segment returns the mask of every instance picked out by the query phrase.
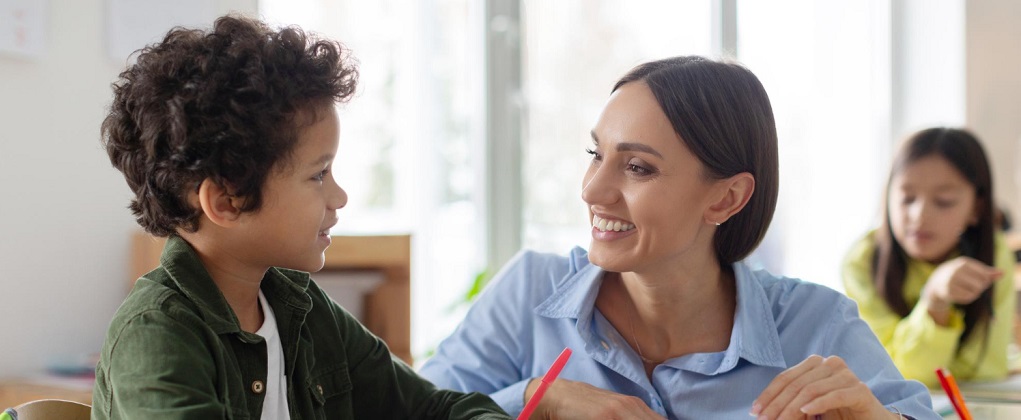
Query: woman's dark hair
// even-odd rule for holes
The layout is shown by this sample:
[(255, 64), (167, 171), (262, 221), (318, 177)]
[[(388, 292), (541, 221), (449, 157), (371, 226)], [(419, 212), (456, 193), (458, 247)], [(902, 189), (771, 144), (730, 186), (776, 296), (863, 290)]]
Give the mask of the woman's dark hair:
[(748, 172), (754, 177), (755, 186), (752, 196), (745, 207), (717, 229), (714, 240), (715, 252), (720, 264), (727, 265), (744, 258), (760, 243), (768, 228), (775, 210), (779, 188), (777, 138), (774, 117), (766, 91), (755, 75), (739, 64), (715, 61), (697, 56), (685, 56), (664, 59), (642, 64), (633, 69), (617, 82), (613, 92), (628, 82), (641, 81), (647, 84), (677, 133), (690, 151), (702, 162), (707, 172), (705, 176), (710, 179), (724, 179), (743, 172)]
[[(961, 255), (973, 258), (990, 266), (994, 266), (995, 248), (994, 232), (996, 228), (992, 178), (985, 153), (978, 139), (968, 131), (950, 128), (930, 128), (917, 132), (906, 140), (894, 160), (887, 184), (883, 219), (880, 227), (875, 233), (874, 238), (876, 245), (872, 265), (874, 282), (879, 294), (891, 309), (902, 317), (906, 317), (913, 309), (905, 299), (903, 291), (909, 257), (893, 235), (889, 210), (889, 197), (891, 184), (895, 176), (907, 166), (925, 157), (938, 156), (950, 163), (975, 188), (978, 223), (967, 228), (960, 238), (958, 249)], [(965, 328), (960, 338), (961, 343), (971, 334), (977, 324), (992, 315), (992, 288), (990, 287), (971, 303), (963, 306)]]
[(114, 99), (101, 128), (102, 141), (114, 167), (122, 172), (135, 196), (129, 207), (140, 225), (155, 236), (168, 236), (180, 228), (196, 231), (201, 210), (190, 205), (186, 197), (207, 177), (236, 195), (245, 198), (243, 211), (258, 211), (262, 202), (261, 188), (275, 164), (289, 158), (301, 130), (320, 116), (319, 112), (333, 112), (332, 103), (346, 101), (356, 89), (357, 68), (340, 43), (320, 39), (294, 26), (275, 31), (260, 21), (238, 16), (225, 16), (217, 19), (209, 32), (178, 27), (169, 31), (162, 41), (138, 51), (137, 62), (123, 71), (113, 85)]

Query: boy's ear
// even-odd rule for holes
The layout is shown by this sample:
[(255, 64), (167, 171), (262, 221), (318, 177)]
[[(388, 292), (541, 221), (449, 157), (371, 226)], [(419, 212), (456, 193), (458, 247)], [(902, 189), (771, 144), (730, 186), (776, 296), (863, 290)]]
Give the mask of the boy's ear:
[(747, 204), (751, 197), (755, 187), (755, 178), (749, 173), (743, 172), (723, 180), (719, 181), (716, 201), (709, 206), (704, 213), (704, 218), (705, 222), (710, 224), (719, 225), (727, 221), (731, 217), (743, 209)]
[[(239, 207), (244, 202), (238, 197), (233, 195), (225, 186), (221, 185), (210, 178), (206, 178), (201, 183), (197, 192), (190, 197), (193, 205), (197, 204), (205, 216), (214, 224), (224, 227), (229, 227), (235, 224), (242, 213)], [(193, 203), (196, 199), (199, 203)]]

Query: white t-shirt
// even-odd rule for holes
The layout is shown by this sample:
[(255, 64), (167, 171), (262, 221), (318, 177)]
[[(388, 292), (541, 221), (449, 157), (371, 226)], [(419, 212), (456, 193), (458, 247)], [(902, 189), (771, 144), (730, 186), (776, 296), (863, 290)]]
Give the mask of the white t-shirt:
[(256, 333), (265, 339), (267, 348), (267, 378), (265, 386), (265, 397), (261, 416), (262, 420), (271, 420), (290, 419), (288, 408), (284, 358), (275, 316), (261, 289), (258, 298), (264, 314), (264, 322)]

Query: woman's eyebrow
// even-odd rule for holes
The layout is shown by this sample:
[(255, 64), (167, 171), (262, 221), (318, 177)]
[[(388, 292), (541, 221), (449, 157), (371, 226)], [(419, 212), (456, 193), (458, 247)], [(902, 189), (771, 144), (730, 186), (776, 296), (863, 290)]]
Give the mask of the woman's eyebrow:
[(616, 144), (616, 150), (620, 152), (621, 151), (633, 151), (644, 152), (655, 156), (662, 159), (663, 157), (660, 153), (653, 148), (647, 145), (641, 143), (629, 142), (624, 142)]
[[(636, 151), (650, 154), (662, 159), (663, 158), (662, 154), (657, 151), (652, 147), (642, 143), (632, 142), (623, 142), (616, 145), (616, 149), (618, 152), (629, 151)], [(598, 137), (593, 130), (590, 133), (594, 143), (598, 145), (599, 141)]]

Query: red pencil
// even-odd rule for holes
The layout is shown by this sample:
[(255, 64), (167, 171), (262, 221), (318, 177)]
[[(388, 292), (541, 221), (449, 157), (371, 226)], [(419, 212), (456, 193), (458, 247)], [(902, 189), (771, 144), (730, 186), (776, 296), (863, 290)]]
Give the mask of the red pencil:
[(935, 371), (939, 379), (941, 386), (947, 395), (959, 418), (963, 420), (973, 420), (967, 408), (954, 379), (951, 373), (943, 368), (937, 368)]
[(570, 357), (572, 352), (569, 348), (565, 348), (542, 378), (536, 390), (526, 404), (523, 410), (516, 419), (519, 420), (528, 420), (542, 398), (546, 390), (555, 380), (567, 362)]

